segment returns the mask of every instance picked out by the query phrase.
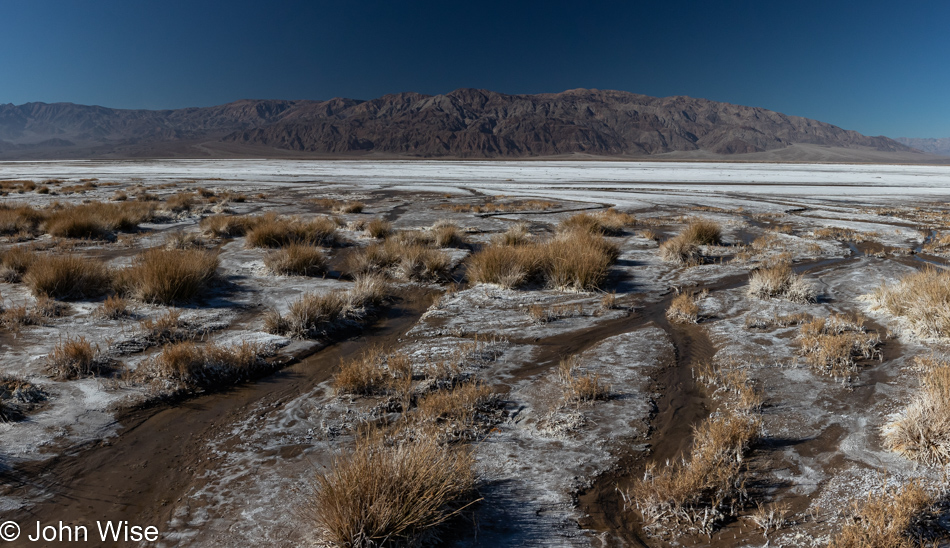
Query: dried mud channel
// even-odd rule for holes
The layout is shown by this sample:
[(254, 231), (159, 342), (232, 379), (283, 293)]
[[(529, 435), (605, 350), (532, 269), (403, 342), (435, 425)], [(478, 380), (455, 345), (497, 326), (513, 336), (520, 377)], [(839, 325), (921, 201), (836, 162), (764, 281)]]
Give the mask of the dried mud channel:
[[(218, 438), (230, 438), (225, 446), (241, 442), (231, 434), (231, 425), (262, 409), (271, 411), (330, 378), (342, 360), (353, 357), (372, 345), (393, 346), (431, 305), (435, 292), (424, 289), (415, 289), (403, 294), (359, 335), (328, 345), (308, 356), (293, 356), (291, 365), (261, 379), (223, 391), (200, 396), (175, 404), (128, 410), (116, 418), (122, 427), (118, 435), (89, 446), (74, 447), (49, 460), (31, 463), (3, 472), (2, 482), (11, 486), (9, 496), (38, 488), (50, 494), (46, 500), (8, 517), (20, 523), (42, 523), (89, 524), (101, 520), (124, 520), (130, 523), (160, 524), (160, 530), (169, 522), (174, 503), (193, 489), (201, 487), (203, 473), (214, 465), (214, 460), (208, 456), (207, 441)], [(23, 538), (9, 546), (32, 545)]]

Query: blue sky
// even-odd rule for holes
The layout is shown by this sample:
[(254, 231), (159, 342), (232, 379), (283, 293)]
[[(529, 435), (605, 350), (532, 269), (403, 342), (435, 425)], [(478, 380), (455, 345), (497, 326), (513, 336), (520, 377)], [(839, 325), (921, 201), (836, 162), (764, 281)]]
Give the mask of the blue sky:
[(556, 92), (574, 88), (617, 89), (657, 96), (684, 95), (765, 108), (816, 119), (875, 136), (950, 137), (950, 1), (718, 1), (586, 2), (486, 0), (480, 2), (392, 1), (339, 2), (274, 0), (270, 2), (230, 1), (0, 0), (0, 103), (71, 102), (121, 108), (172, 108), (215, 105), (243, 98), (325, 99), (337, 96), (366, 99), (401, 91), (444, 93), (460, 87), (486, 88), (506, 93)]

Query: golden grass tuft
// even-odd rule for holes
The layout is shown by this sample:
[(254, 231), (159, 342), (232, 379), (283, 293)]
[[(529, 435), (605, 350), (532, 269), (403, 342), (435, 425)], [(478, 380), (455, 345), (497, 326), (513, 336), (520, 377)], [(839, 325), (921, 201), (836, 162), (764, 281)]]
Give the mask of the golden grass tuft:
[(899, 413), (895, 419), (885, 424), (882, 430), (886, 447), (903, 455), (912, 460), (932, 465), (945, 465), (950, 463), (950, 361), (933, 356), (916, 358), (916, 363), (920, 370), (920, 389), (904, 410)]
[(722, 228), (718, 223), (708, 220), (699, 219), (690, 221), (685, 228), (679, 235), (687, 241), (699, 245), (720, 245), (722, 242)]
[(219, 260), (217, 252), (200, 249), (169, 249), (153, 248), (144, 251), (136, 256), (131, 266), (116, 272), (116, 286), (119, 292), (145, 302), (171, 304), (191, 301), (210, 285), (216, 276)]
[(347, 291), (338, 290), (327, 293), (306, 293), (299, 299), (291, 303), (287, 314), (283, 315), (273, 310), (264, 315), (264, 331), (277, 334), (287, 334), (299, 338), (315, 338), (337, 327), (340, 322), (351, 320), (360, 320), (365, 316), (367, 309), (379, 305), (388, 296), (390, 289), (384, 278), (379, 275), (368, 274), (357, 276), (352, 287)]
[(262, 357), (266, 352), (260, 345), (244, 341), (239, 345), (226, 346), (215, 344), (198, 345), (192, 342), (182, 342), (170, 344), (164, 347), (161, 354), (143, 363), (135, 372), (136, 376), (142, 380), (165, 382), (172, 388), (183, 389), (192, 389), (196, 388), (209, 389), (242, 381), (252, 377), (267, 366)]
[(111, 282), (111, 272), (101, 261), (76, 255), (38, 255), (31, 263), (22, 281), (29, 287), (35, 296), (45, 296), (58, 299), (77, 299), (97, 297), (109, 290)]
[(35, 252), (21, 246), (15, 246), (4, 251), (0, 257), (0, 280), (12, 283), (20, 281), (23, 276), (35, 260), (37, 256)]
[(623, 494), (626, 501), (636, 507), (645, 522), (645, 529), (669, 526), (679, 533), (689, 532), (709, 534), (729, 515), (735, 515), (747, 498), (744, 485), (744, 455), (760, 434), (760, 420), (751, 415), (727, 413), (708, 418), (694, 429), (693, 446), (688, 458), (672, 462), (661, 468), (652, 464), (648, 466), (643, 478)]
[(93, 202), (86, 204), (54, 208), (46, 214), (43, 223), (44, 230), (52, 236), (81, 239), (107, 239), (116, 231), (131, 231), (136, 229), (140, 223), (152, 220), (156, 211), (152, 204), (140, 202), (104, 203)]
[(905, 277), (893, 285), (882, 285), (869, 295), (865, 296), (875, 307), (883, 309), (892, 314), (906, 319), (914, 333), (923, 338), (950, 338), (950, 271), (930, 267)]
[(674, 323), (698, 323), (699, 319), (699, 306), (694, 295), (683, 293), (674, 298), (666, 312), (667, 319)]
[(252, 247), (267, 247), (272, 248), (283, 247), (294, 243), (314, 245), (332, 245), (336, 240), (337, 223), (329, 217), (317, 217), (307, 221), (294, 217), (280, 217), (273, 213), (269, 213), (255, 219), (246, 234), (247, 246)]
[(564, 220), (558, 225), (558, 229), (562, 231), (578, 230), (594, 234), (613, 236), (620, 236), (625, 229), (636, 224), (636, 220), (634, 216), (627, 213), (618, 211), (613, 208), (609, 208), (593, 214), (589, 213), (581, 213)]
[(245, 235), (248, 229), (253, 227), (260, 217), (234, 216), (220, 214), (206, 217), (201, 220), (199, 226), (205, 234), (218, 238), (227, 238)]
[(878, 333), (868, 333), (864, 326), (863, 317), (833, 314), (827, 318), (817, 318), (801, 325), (799, 329), (800, 353), (815, 370), (833, 377), (848, 380), (857, 370), (856, 358), (882, 358), (878, 348), (881, 343)]
[(580, 374), (579, 361), (575, 355), (560, 361), (558, 369), (558, 379), (562, 385), (564, 403), (574, 404), (579, 403), (591, 403), (595, 401), (606, 400), (610, 399), (610, 386), (602, 382), (598, 375), (589, 373)]
[(317, 475), (312, 507), (314, 522), (325, 542), (335, 546), (362, 547), (390, 545), (416, 545), (430, 532), (464, 508), (475, 488), (474, 458), (471, 452), (457, 446), (441, 445), (430, 437), (422, 437), (412, 442), (386, 443), (380, 438), (363, 437), (357, 441), (355, 448), (335, 458), (328, 470)]
[(441, 248), (454, 247), (459, 247), (464, 243), (464, 239), (460, 227), (456, 224), (446, 220), (440, 220), (435, 223), (430, 230), (434, 245)]
[(392, 232), (392, 223), (380, 218), (376, 218), (366, 223), (365, 231), (368, 236), (377, 239), (383, 239), (388, 237)]
[(924, 545), (915, 530), (917, 523), (925, 512), (934, 504), (934, 497), (916, 480), (902, 486), (886, 488), (877, 493), (869, 493), (863, 504), (856, 502), (852, 503), (851, 519), (847, 522), (829, 543), (829, 548), (916, 548)]
[(703, 258), (697, 244), (688, 240), (681, 236), (676, 236), (661, 243), (659, 247), (659, 253), (661, 258), (666, 261), (687, 266), (694, 266), (702, 263)]
[(310, 245), (294, 243), (265, 255), (264, 263), (271, 272), (275, 274), (307, 276), (318, 276), (326, 271), (327, 260), (320, 249)]
[(96, 314), (102, 318), (115, 319), (126, 317), (130, 315), (129, 307), (129, 303), (126, 299), (116, 295), (109, 295), (96, 311)]
[(412, 235), (406, 236), (404, 232), (396, 236), (388, 238), (383, 243), (374, 243), (350, 255), (347, 260), (347, 268), (351, 275), (378, 273), (387, 273), (395, 277), (412, 281), (437, 281), (447, 277), (451, 263), (450, 258), (442, 251), (431, 247), (427, 244), (412, 240)]
[(100, 372), (100, 368), (97, 362), (96, 357), (98, 350), (82, 336), (75, 338), (67, 338), (56, 345), (46, 358), (46, 371), (53, 378), (59, 380), (69, 380), (96, 374)]
[(790, 301), (804, 304), (816, 302), (817, 298), (817, 291), (813, 285), (804, 280), (803, 276), (794, 274), (788, 261), (779, 261), (773, 264), (756, 269), (750, 274), (749, 285), (747, 292), (751, 296), (763, 299), (775, 297), (783, 298)]

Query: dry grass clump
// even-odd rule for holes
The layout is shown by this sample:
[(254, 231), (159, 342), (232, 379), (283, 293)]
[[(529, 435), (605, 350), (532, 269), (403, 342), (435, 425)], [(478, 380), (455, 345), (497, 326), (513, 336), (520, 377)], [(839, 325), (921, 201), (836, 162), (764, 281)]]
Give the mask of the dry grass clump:
[(155, 319), (147, 318), (138, 324), (143, 333), (146, 340), (152, 344), (163, 344), (180, 341), (189, 338), (193, 335), (189, 329), (187, 322), (182, 320), (180, 311), (172, 309)]
[(261, 345), (245, 342), (238, 345), (226, 346), (215, 344), (198, 345), (192, 342), (173, 343), (165, 346), (161, 354), (139, 366), (135, 373), (140, 380), (155, 381), (165, 384), (167, 388), (178, 389), (191, 389), (198, 388), (207, 389), (248, 379), (267, 367), (262, 357), (267, 353)]
[(722, 231), (721, 227), (718, 223), (707, 220), (698, 219), (689, 222), (679, 236), (683, 238), (686, 242), (690, 242), (699, 245), (720, 245), (722, 242)]
[(19, 235), (32, 236), (39, 232), (39, 226), (45, 216), (42, 212), (26, 205), (0, 204), (0, 234), (7, 235)]
[(439, 390), (422, 397), (417, 405), (418, 413), (427, 420), (453, 422), (465, 425), (472, 425), (475, 421), (475, 416), (481, 411), (488, 412), (498, 406), (501, 395), (493, 390), (488, 386), (475, 381), (461, 383), (450, 390)]
[(365, 227), (365, 231), (368, 236), (377, 239), (383, 239), (388, 237), (392, 232), (392, 223), (380, 218), (375, 218), (367, 223)]
[(699, 306), (695, 295), (686, 293), (681, 293), (672, 300), (670, 305), (666, 312), (667, 319), (674, 323), (698, 323), (699, 317)]
[(829, 543), (829, 548), (916, 548), (925, 545), (921, 537), (919, 523), (935, 501), (933, 496), (916, 480), (901, 486), (884, 488), (878, 493), (869, 493), (864, 504), (852, 503), (852, 517)]
[(694, 532), (710, 534), (727, 515), (735, 515), (745, 503), (747, 495), (744, 488), (745, 474), (742, 462), (746, 452), (759, 435), (760, 423), (756, 417), (738, 414), (710, 417), (694, 429), (693, 444), (689, 457), (660, 468), (652, 464), (647, 467), (643, 479), (636, 482), (625, 494), (625, 500), (637, 508), (643, 518), (647, 530), (668, 526), (679, 532)]
[(430, 229), (434, 245), (441, 248), (454, 247), (458, 247), (464, 243), (461, 228), (456, 224), (446, 220), (439, 220)]
[(748, 315), (745, 320), (745, 327), (751, 329), (769, 329), (773, 327), (778, 327), (783, 328), (791, 326), (798, 326), (812, 320), (812, 316), (806, 313), (796, 313), (794, 314), (763, 317)]
[(76, 255), (38, 255), (32, 262), (23, 278), (24, 282), (36, 296), (45, 296), (58, 299), (76, 299), (96, 297), (106, 292), (110, 287), (112, 275), (110, 271), (101, 261)]
[(950, 361), (931, 356), (929, 357), (917, 357), (916, 362), (920, 370), (920, 388), (906, 408), (893, 420), (885, 425), (882, 430), (886, 447), (903, 455), (910, 459), (932, 465), (944, 465), (950, 463)]
[(868, 333), (864, 326), (864, 319), (856, 316), (832, 314), (829, 318), (818, 318), (801, 325), (799, 329), (800, 353), (813, 368), (822, 373), (830, 375), (835, 378), (848, 379), (857, 371), (856, 358), (882, 358), (878, 348), (881, 343), (878, 333)]
[(96, 311), (96, 314), (101, 317), (109, 319), (119, 319), (130, 315), (129, 307), (129, 303), (126, 299), (116, 295), (109, 295)]
[(625, 229), (636, 224), (636, 218), (628, 213), (618, 211), (612, 207), (594, 214), (586, 213), (581, 213), (573, 216), (561, 222), (558, 226), (558, 230), (580, 230), (596, 234), (615, 236), (621, 235)]
[(890, 286), (882, 285), (865, 298), (871, 301), (873, 305), (890, 313), (907, 319), (913, 331), (921, 338), (950, 338), (950, 272), (929, 267), (921, 271), (902, 278), (897, 284)]
[(165, 247), (168, 249), (193, 249), (205, 247), (206, 243), (199, 234), (192, 232), (177, 231), (165, 238)]
[(467, 263), (467, 275), (472, 283), (489, 283), (508, 288), (520, 287), (536, 279), (542, 280), (549, 286), (560, 290), (589, 291), (599, 289), (606, 280), (610, 266), (620, 254), (618, 248), (599, 235), (575, 230), (561, 233), (545, 242), (512, 246), (495, 243), (484, 248), (470, 257)]
[(285, 316), (273, 310), (264, 315), (264, 331), (277, 334), (287, 334), (299, 338), (312, 338), (325, 334), (347, 322), (355, 322), (364, 318), (368, 309), (382, 303), (389, 293), (389, 286), (381, 275), (361, 275), (356, 278), (352, 287), (346, 291), (338, 290), (323, 294), (307, 293), (291, 304)]
[(326, 271), (327, 259), (319, 248), (304, 244), (298, 244), (294, 243), (265, 255), (264, 262), (270, 271), (276, 274), (307, 276), (318, 276)]
[(702, 264), (703, 258), (698, 245), (679, 235), (669, 239), (660, 244), (659, 249), (659, 253), (661, 258), (666, 261), (687, 266), (693, 266)]
[(692, 372), (695, 379), (706, 387), (714, 397), (719, 398), (728, 408), (743, 414), (758, 413), (764, 404), (764, 399), (761, 393), (755, 389), (748, 375), (748, 369), (738, 362), (731, 362), (728, 367), (720, 363), (706, 361), (695, 365)]
[(132, 265), (124, 269), (117, 271), (115, 284), (119, 292), (145, 302), (168, 304), (191, 301), (214, 280), (219, 263), (218, 252), (201, 249), (170, 249), (152, 248), (142, 252), (135, 257)]
[(880, 235), (876, 233), (861, 232), (851, 228), (839, 227), (826, 227), (813, 231), (813, 236), (820, 239), (830, 239), (855, 242), (859, 243), (875, 239)]
[(19, 406), (39, 403), (47, 398), (47, 393), (36, 385), (20, 377), (5, 375), (0, 375), (0, 423), (18, 420), (22, 415)]
[(167, 197), (162, 206), (163, 209), (174, 213), (179, 213), (189, 211), (195, 205), (197, 196), (196, 194), (189, 192), (179, 192)]
[(261, 217), (233, 216), (219, 214), (206, 217), (201, 220), (199, 225), (205, 234), (218, 238), (242, 236), (246, 233), (248, 229), (253, 227)]
[(442, 204), (437, 208), (450, 210), (456, 212), (491, 213), (497, 213), (521, 211), (543, 211), (555, 208), (560, 205), (556, 202), (536, 199), (522, 200), (518, 200), (507, 202), (495, 202), (493, 197), (487, 197), (484, 204)]
[(21, 246), (14, 246), (3, 252), (0, 256), (0, 280), (11, 283), (18, 282), (27, 271), (35, 260), (37, 256), (35, 252)]
[(271, 213), (254, 219), (253, 224), (246, 232), (247, 243), (248, 247), (267, 247), (274, 248), (287, 246), (293, 243), (315, 245), (332, 245), (336, 240), (337, 223), (329, 217), (318, 217), (307, 221), (294, 217), (279, 217), (275, 214)]
[(319, 199), (312, 199), (310, 202), (322, 207), (332, 210), (337, 213), (360, 213), (365, 209), (365, 204), (362, 202), (352, 200), (348, 201), (326, 198), (321, 198)]
[(790, 264), (786, 261), (779, 261), (773, 264), (756, 269), (750, 275), (748, 291), (749, 296), (765, 299), (776, 297), (783, 298), (793, 302), (802, 303), (812, 303), (817, 301), (817, 291), (813, 285), (805, 281), (803, 276), (794, 274)]
[(334, 391), (338, 394), (367, 395), (381, 394), (386, 392), (393, 387), (395, 381), (402, 380), (407, 380), (411, 382), (412, 372), (412, 365), (407, 356), (402, 354), (386, 355), (380, 347), (373, 347), (355, 358), (341, 362), (340, 370), (333, 378)]
[(494, 235), (491, 239), (492, 245), (499, 246), (518, 246), (527, 244), (532, 242), (528, 224), (522, 222), (511, 226), (504, 233)]
[(474, 457), (467, 449), (452, 445), (441, 445), (432, 438), (422, 437), (412, 442), (388, 443), (379, 437), (365, 436), (358, 440), (354, 449), (338, 456), (326, 471), (316, 476), (316, 490), (312, 503), (314, 521), (322, 537), (321, 541), (334, 546), (367, 548), (377, 546), (417, 545), (432, 534), (432, 530), (462, 510), (470, 501), (475, 488)]
[(564, 403), (589, 403), (610, 398), (610, 386), (600, 380), (599, 375), (588, 373), (580, 374), (579, 361), (575, 355), (561, 361), (558, 368), (558, 379), (562, 386)]
[(71, 206), (54, 208), (46, 214), (42, 224), (45, 231), (53, 236), (59, 237), (83, 239), (105, 239), (111, 237), (114, 231), (131, 231), (136, 229), (140, 223), (152, 220), (155, 215), (155, 207), (151, 204), (140, 202), (106, 203), (95, 202)]
[(100, 373), (102, 368), (97, 358), (98, 350), (82, 336), (77, 338), (68, 338), (56, 345), (46, 358), (46, 372), (56, 380), (69, 380)]
[(398, 236), (389, 238), (381, 243), (374, 243), (348, 256), (347, 265), (350, 274), (355, 275), (377, 273), (387, 273), (397, 278), (414, 281), (432, 281), (441, 280), (447, 277), (452, 261), (443, 251), (429, 247), (427, 243), (412, 242)]

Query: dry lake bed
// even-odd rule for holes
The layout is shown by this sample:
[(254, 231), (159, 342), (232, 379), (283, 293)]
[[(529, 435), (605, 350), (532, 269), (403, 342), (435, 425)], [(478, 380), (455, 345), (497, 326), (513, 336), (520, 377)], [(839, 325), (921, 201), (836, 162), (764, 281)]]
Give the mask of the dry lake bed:
[(158, 528), (157, 546), (294, 546), (345, 543), (345, 519), (376, 469), (413, 475), (416, 487), (452, 468), (436, 508), (405, 529), (356, 539), (367, 546), (385, 539), (449, 546), (910, 546), (950, 541), (946, 493), (950, 436), (950, 329), (950, 168), (931, 166), (706, 163), (157, 160), (0, 163), (0, 517), (21, 525), (20, 546), (42, 525), (86, 526), (98, 544), (97, 520)]

